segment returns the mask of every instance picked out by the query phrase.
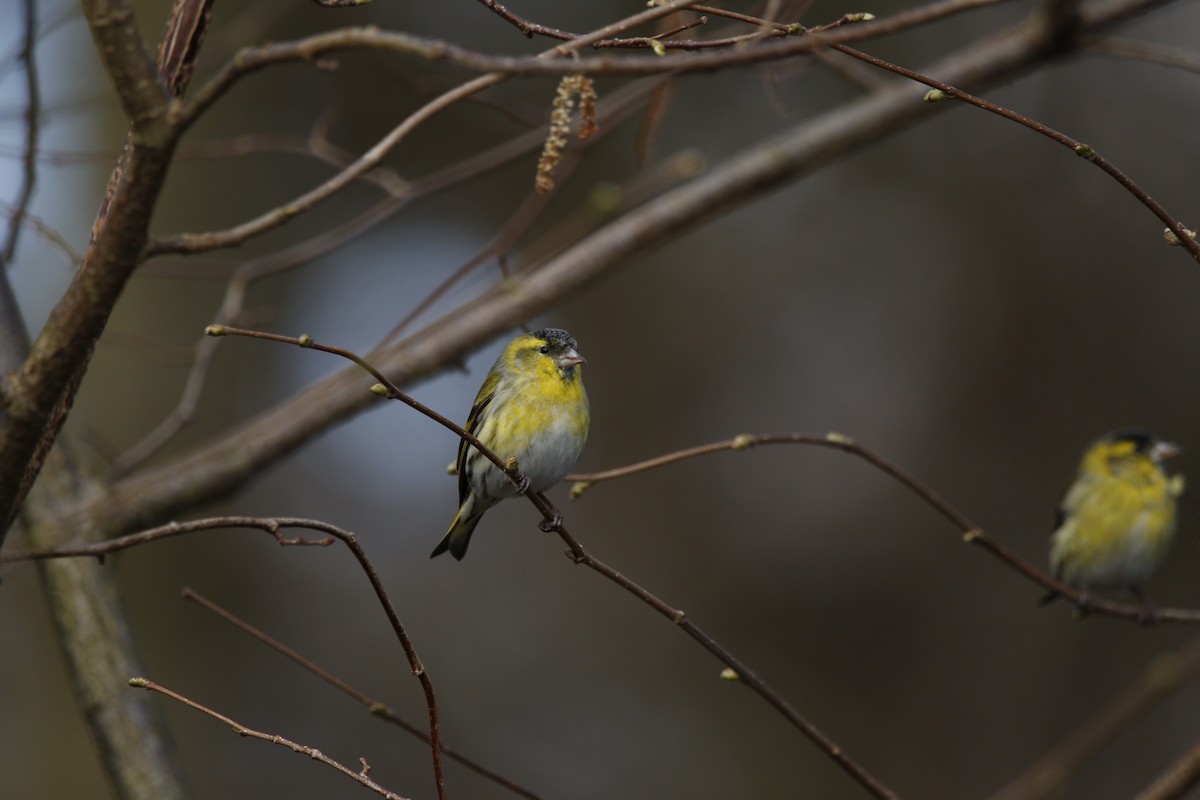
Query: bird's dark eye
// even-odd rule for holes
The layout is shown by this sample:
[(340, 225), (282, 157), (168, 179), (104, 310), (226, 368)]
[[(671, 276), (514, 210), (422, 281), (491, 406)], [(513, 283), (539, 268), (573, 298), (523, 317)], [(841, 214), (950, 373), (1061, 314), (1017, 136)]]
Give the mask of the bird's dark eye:
[(548, 345), (544, 345), (539, 348), (539, 352), (544, 355), (549, 353), (550, 349)]

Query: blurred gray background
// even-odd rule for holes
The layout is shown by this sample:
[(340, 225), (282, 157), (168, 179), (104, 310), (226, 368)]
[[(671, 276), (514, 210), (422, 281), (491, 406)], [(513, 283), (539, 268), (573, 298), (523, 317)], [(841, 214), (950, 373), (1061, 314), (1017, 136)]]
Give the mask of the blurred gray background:
[[(602, 469), (743, 432), (844, 432), (901, 464), (1018, 554), (1042, 565), (1055, 504), (1088, 441), (1114, 428), (1137, 424), (1191, 449), (1174, 464), (1196, 484), (1200, 267), (1160, 237), (1161, 224), (1110, 178), (1045, 138), (972, 107), (955, 107), (631, 262), (533, 324), (565, 326), (579, 338), (594, 421), (580, 471)], [(1038, 608), (1039, 590), (980, 551), (915, 497), (861, 461), (823, 448), (774, 447), (709, 457), (596, 487), (574, 504), (556, 490), (570, 530), (595, 554), (686, 612), (869, 769), (906, 798), (984, 797), (1000, 787), (1193, 631), (1097, 618), (1076, 622), (1064, 604)], [(573, 567), (524, 502), (490, 511), (463, 563), (427, 557), (455, 512), (452, 435), (399, 404), (383, 404), (313, 442), (221, 504), (193, 513), (312, 516), (354, 531), (372, 556), (436, 686), (446, 742), (549, 798), (858, 798), (866, 794), (753, 693), (717, 678), (722, 666), (664, 619), (588, 570)], [(234, 530), (175, 540), (112, 557), (150, 677), (254, 727), (314, 746), (409, 796), (433, 797), (426, 747), (178, 596), (186, 585), (241, 615), (419, 724), (424, 699), (363, 577), (344, 548), (280, 548), (261, 534)], [(533, 155), (452, 192), (426, 199), (327, 257), (255, 286), (247, 302), (263, 328), (364, 350), (493, 235), (532, 185)], [(232, 267), (350, 217), (379, 194), (361, 186), (303, 220), (236, 251), (152, 264), (130, 285), (90, 370), (69, 433), (100, 464), (136, 441), (175, 406), (188, 366), (149, 354), (141, 343), (187, 351), (214, 317)], [(1093, 145), (1193, 228), (1200, 223), (1200, 76), (1135, 61), (1080, 54), (985, 95)], [(6, 567), (0, 587), (0, 797), (105, 797), (107, 790), (69, 687), (33, 567)], [(303, 134), (326, 112), (337, 144), (360, 153), (434, 91), (468, 73), (400, 56), (350, 52), (333, 72), (286, 65), (249, 78), (188, 136), (189, 143), (245, 132)], [(82, 249), (124, 129), (77, 9), (57, 1), (42, 7), (43, 22), (64, 18), (41, 43), (46, 153), (32, 210)], [(821, 64), (807, 61), (678, 80), (655, 158), (695, 149), (710, 165), (861, 92)], [(505, 53), (540, 49), (475, 3), (375, 3), (339, 13), (302, 3), (219, 4), (197, 79), (201, 81), (242, 44), (368, 22)], [(197, 797), (340, 797), (362, 792), (342, 777), (281, 748), (237, 737), (219, 723), (170, 703), (162, 705)], [(156, 233), (225, 227), (266, 210), (332, 173), (296, 154), (270, 155), (179, 163), (155, 221)], [(344, 366), (331, 356), (246, 340), (223, 343), (197, 419), (148, 469)], [(1200, 737), (1200, 686), (1187, 686), (1124, 732), (1068, 784), (1063, 798), (1128, 798)], [(523, 123), (476, 102), (439, 116), (390, 157), (388, 165), (413, 178), (520, 133)], [(598, 185), (636, 175), (634, 118), (593, 149), (514, 256), (571, 215)], [(1032, 3), (1012, 3), (863, 47), (915, 69), (1028, 12)], [(27, 230), (11, 275), (35, 332), (71, 276), (71, 265), (43, 239)], [(1200, 607), (1200, 513), (1186, 503), (1173, 557), (1148, 589), (1160, 606)], [(461, 421), (502, 340), (454, 371), (410, 388), (418, 399)], [(636, 4), (526, 2), (514, 9), (543, 23), (581, 32), (633, 11)], [(1194, 48), (1200, 7), (1179, 2), (1122, 29), (1121, 35)], [(19, 69), (0, 74), (0, 180), (13, 181), (22, 140)], [(553, 79), (510, 80), (490, 98), (536, 120), (549, 108)], [(513, 796), (451, 764), (451, 797)], [(454, 292), (426, 321), (495, 282), (494, 264)], [(141, 3), (142, 29), (156, 39), (166, 3)], [(803, 19), (814, 24), (857, 9), (820, 2)], [(16, 15), (17, 0), (0, 0), (0, 16)], [(600, 80), (601, 98), (621, 83)]]

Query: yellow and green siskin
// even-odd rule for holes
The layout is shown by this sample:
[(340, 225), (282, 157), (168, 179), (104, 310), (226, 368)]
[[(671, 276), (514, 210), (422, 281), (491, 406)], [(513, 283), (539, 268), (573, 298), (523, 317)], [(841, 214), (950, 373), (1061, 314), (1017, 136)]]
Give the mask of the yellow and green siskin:
[(1176, 527), (1176, 499), (1183, 491), (1183, 476), (1167, 476), (1162, 462), (1182, 451), (1179, 447), (1135, 428), (1115, 431), (1093, 443), (1084, 453), (1076, 479), (1064, 495), (1057, 512), (1056, 527), (1050, 539), (1049, 563), (1056, 578), (1087, 593), (1093, 590), (1108, 591), (1128, 589), (1143, 603), (1143, 622), (1153, 619), (1153, 607), (1143, 592), (1143, 586), (1161, 565), (1174, 539)]
[[(464, 428), (503, 460), (515, 457), (519, 469), (529, 481), (522, 489), (542, 492), (559, 483), (574, 466), (586, 442), (590, 421), (589, 404), (582, 380), (583, 357), (578, 353), (576, 340), (567, 332), (557, 328), (543, 328), (513, 339), (497, 359), (480, 388)], [(433, 558), (448, 550), (456, 559), (463, 559), (474, 529), (486, 511), (501, 500), (519, 493), (507, 475), (464, 439), (460, 442), (456, 463), (460, 507), (449, 530), (431, 554)]]

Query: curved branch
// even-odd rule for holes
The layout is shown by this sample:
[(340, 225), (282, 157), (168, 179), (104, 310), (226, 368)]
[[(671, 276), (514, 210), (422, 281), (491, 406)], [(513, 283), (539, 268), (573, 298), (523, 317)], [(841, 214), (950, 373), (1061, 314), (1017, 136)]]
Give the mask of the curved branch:
[(833, 45), (832, 49), (938, 90), (944, 94), (1020, 124), (1069, 148), (1079, 156), (1095, 165), (1119, 183), (1163, 222), (1179, 243), (1200, 263), (1200, 244), (1183, 224), (1171, 215), (1141, 187), (1122, 171), (1087, 145), (1057, 130), (1026, 116), (927, 76), (842, 45)]
[(226, 724), (239, 736), (253, 738), (282, 746), (332, 768), (388, 800), (407, 800), (407, 798), (390, 791), (368, 778), (369, 768), (364, 759), (362, 769), (357, 773), (326, 755), (316, 748), (299, 744), (277, 734), (269, 734), (249, 728), (218, 712), (165, 687), (143, 677), (129, 679), (129, 686), (143, 689), (163, 695)]
[[(889, 18), (847, 25), (815, 34), (768, 40), (753, 47), (732, 47), (726, 51), (700, 54), (689, 53), (686, 57), (663, 59), (654, 55), (574, 57), (571, 53), (593, 46), (605, 38), (673, 12), (698, 4), (700, 0), (673, 0), (586, 35), (565, 34), (567, 41), (536, 56), (498, 56), (462, 48), (444, 41), (370, 27), (349, 27), (290, 42), (272, 43), (244, 49), (198, 92), (192, 102), (177, 109), (172, 118), (185, 127), (244, 76), (273, 65), (292, 62), (311, 63), (330, 53), (348, 50), (365, 49), (406, 54), (459, 65), (476, 71), (504, 76), (522, 75), (559, 76), (574, 73), (593, 75), (659, 75), (667, 73), (702, 72), (779, 60), (826, 48), (835, 43), (849, 43), (871, 39), (919, 26), (966, 11), (1007, 2), (1011, 0), (944, 0), (896, 14)], [(796, 27), (795, 34), (807, 33), (802, 27)]]
[[(146, 253), (146, 257), (168, 253), (195, 253), (240, 244), (252, 237), (273, 229), (327, 200), (380, 164), (387, 154), (424, 122), (458, 102), (506, 79), (506, 74), (494, 72), (476, 78), (441, 94), (410, 115), (353, 163), (328, 180), (286, 204), (275, 208), (252, 220), (223, 231), (197, 234), (188, 233), (154, 239)], [(188, 126), (241, 76), (276, 60), (253, 56), (254, 49), (238, 55), (230, 66), (199, 92), (195, 101), (175, 116), (174, 121), (181, 130)], [(600, 39), (631, 27), (648, 22), (692, 4), (698, 0), (671, 0), (548, 51), (542, 55), (558, 54), (565, 56)], [(359, 33), (371, 41), (379, 35), (397, 37), (404, 42), (414, 38), (406, 34), (385, 34), (374, 28), (341, 30), (311, 38), (322, 41), (324, 35), (338, 42), (347, 37), (353, 41)], [(303, 45), (289, 52), (289, 58), (314, 59), (326, 51), (320, 46)]]
[[(186, 586), (182, 591), (183, 598), (196, 604), (282, 655), (368, 709), (372, 715), (395, 725), (411, 735), (429, 744), (429, 734), (418, 726), (400, 717), (383, 703), (368, 696), (279, 641)], [(542, 796), (487, 768), (443, 742), (440, 748), (446, 756), (481, 776), (528, 800), (546, 800)]]
[[(934, 491), (902, 468), (847, 436), (835, 433), (820, 435), (793, 433), (759, 435), (743, 434), (726, 440), (689, 448), (626, 466), (595, 473), (570, 475), (566, 479), (576, 481), (570, 492), (573, 499), (582, 495), (592, 484), (640, 473), (685, 460), (724, 451), (740, 451), (761, 445), (796, 444), (836, 449), (860, 458), (903, 485), (960, 530), (964, 542), (981, 547), (1019, 574), (1043, 588), (1072, 602), (1082, 611), (1144, 622), (1144, 607), (1099, 600), (1053, 578), (987, 535), (983, 530)], [(1156, 609), (1154, 621), (1200, 624), (1200, 609)]]

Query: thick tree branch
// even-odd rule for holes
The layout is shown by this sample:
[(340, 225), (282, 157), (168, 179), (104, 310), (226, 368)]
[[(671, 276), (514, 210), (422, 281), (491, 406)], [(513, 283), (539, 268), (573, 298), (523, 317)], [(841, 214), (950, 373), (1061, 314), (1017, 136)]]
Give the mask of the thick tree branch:
[[(93, 237), (77, 274), (19, 370), (5, 375), (2, 388), (5, 417), (0, 424), (0, 541), (49, 453), (52, 457), (32, 502), (22, 515), (29, 539), (36, 547), (58, 544), (65, 535), (57, 520), (62, 509), (86, 491), (87, 480), (69, 463), (65, 447), (50, 453), (113, 305), (140, 258), (148, 223), (169, 164), (175, 136), (163, 122), (169, 98), (163, 84), (184, 90), (187, 75), (176, 80), (176, 69), (187, 70), (194, 55), (172, 61), (162, 84), (133, 23), (129, 2), (84, 2), (84, 10), (102, 59), (131, 121), (125, 149), (113, 173), (93, 229)], [(40, 564), (39, 569), (69, 673), (114, 794), (124, 800), (181, 800), (187, 796), (184, 779), (171, 751), (158, 708), (147, 697), (121, 690), (121, 682), (142, 671), (112, 572), (83, 561)], [(176, 6), (194, 6), (207, 0), (176, 0)], [(202, 36), (203, 30), (191, 25), (192, 35)]]
[(133, 4), (128, 0), (83, 0), (83, 11), (103, 66), (117, 95), (126, 116), (135, 132), (143, 137), (161, 136), (169, 130), (163, 123), (170, 98), (155, 62), (138, 30), (134, 18)]
[(81, 266), (19, 369), (5, 375), (0, 388), (4, 417), (0, 424), (0, 545), (70, 410), (97, 341), (126, 283), (141, 259), (150, 219), (169, 166), (177, 134), (165, 121), (169, 96), (137, 30), (129, 0), (87, 0), (83, 8), (103, 63), (130, 121), (130, 134), (93, 230), (93, 237)]

